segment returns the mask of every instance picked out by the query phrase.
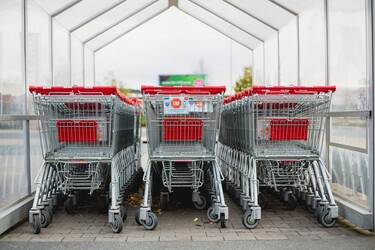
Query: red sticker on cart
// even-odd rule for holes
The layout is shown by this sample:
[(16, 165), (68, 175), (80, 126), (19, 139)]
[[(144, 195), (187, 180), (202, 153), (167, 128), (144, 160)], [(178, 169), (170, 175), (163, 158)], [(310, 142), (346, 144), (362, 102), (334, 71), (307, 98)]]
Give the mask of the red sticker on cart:
[(182, 101), (178, 98), (173, 98), (171, 101), (171, 107), (177, 109), (181, 107), (182, 105)]
[(167, 97), (165, 98), (164, 99), (164, 114), (187, 114), (189, 113), (188, 106), (187, 107), (188, 102), (182, 97)]

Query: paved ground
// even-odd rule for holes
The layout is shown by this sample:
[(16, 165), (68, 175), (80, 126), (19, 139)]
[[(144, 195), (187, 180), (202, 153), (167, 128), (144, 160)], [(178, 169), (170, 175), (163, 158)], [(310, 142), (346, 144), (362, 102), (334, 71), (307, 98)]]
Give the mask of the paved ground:
[(32, 235), (30, 223), (25, 222), (0, 237), (0, 249), (19, 247), (24, 248), (37, 249), (42, 247), (58, 249), (63, 248), (78, 249), (84, 245), (89, 247), (92, 242), (101, 244), (93, 244), (94, 248), (107, 249), (116, 244), (120, 246), (124, 244), (130, 248), (145, 249), (152, 246), (159, 249), (170, 248), (190, 248), (194, 247), (222, 249), (227, 248), (249, 248), (249, 246), (258, 246), (264, 249), (273, 248), (291, 249), (296, 247), (301, 248), (310, 248), (323, 247), (334, 244), (334, 248), (339, 247), (343, 249), (375, 249), (375, 237), (362, 235), (341, 223), (337, 223), (335, 227), (327, 229), (321, 226), (317, 221), (314, 215), (307, 211), (301, 206), (292, 211), (288, 210), (279, 202), (275, 200), (271, 201), (267, 209), (262, 212), (262, 221), (256, 229), (248, 230), (242, 224), (241, 219), (242, 213), (238, 205), (231, 198), (225, 197), (230, 210), (230, 218), (225, 229), (220, 228), (219, 225), (208, 222), (205, 212), (196, 210), (191, 206), (177, 200), (170, 210), (164, 212), (157, 210), (159, 221), (158, 227), (152, 231), (146, 231), (142, 226), (138, 226), (133, 219), (136, 209), (134, 205), (127, 205), (128, 213), (128, 218), (125, 222), (124, 229), (120, 234), (113, 234), (107, 220), (107, 214), (99, 214), (95, 208), (87, 203), (82, 203), (75, 215), (66, 214), (63, 209), (56, 211), (51, 224), (38, 235)]

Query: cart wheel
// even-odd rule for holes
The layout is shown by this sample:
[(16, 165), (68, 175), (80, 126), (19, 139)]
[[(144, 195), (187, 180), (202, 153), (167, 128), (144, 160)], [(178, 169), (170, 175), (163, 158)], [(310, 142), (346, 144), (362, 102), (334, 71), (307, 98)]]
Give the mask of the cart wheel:
[(47, 209), (41, 209), (40, 224), (42, 228), (44, 228), (48, 227), (48, 226), (51, 222), (52, 221), (52, 217), (50, 213)]
[(267, 206), (267, 199), (264, 194), (260, 193), (258, 195), (258, 203), (262, 210), (266, 208)]
[(39, 234), (41, 231), (41, 220), (39, 215), (38, 214), (34, 214), (33, 216), (32, 229), (32, 233), (35, 234)]
[(200, 203), (196, 202), (193, 203), (195, 208), (199, 210), (203, 210), (207, 205), (207, 201), (205, 197), (202, 195), (200, 195), (201, 202)]
[(214, 209), (215, 208), (211, 207), (207, 210), (207, 216), (209, 221), (214, 222), (215, 222), (215, 223), (219, 221), (219, 219), (218, 215), (214, 213)]
[(126, 208), (122, 205), (120, 205), (120, 214), (123, 222), (124, 221), (125, 221), (127, 217), (127, 213)]
[(150, 212), (147, 213), (147, 218), (144, 222), (143, 220), (143, 225), (146, 230), (154, 230), (157, 226), (158, 222), (158, 218), (157, 218), (156, 214), (150, 211)]
[(285, 202), (285, 204), (288, 210), (292, 210), (296, 208), (298, 203), (297, 204), (297, 199), (295, 195), (291, 194), (288, 197), (288, 201)]
[(259, 219), (252, 219), (251, 216), (252, 212), (253, 211), (249, 210), (247, 211), (243, 214), (242, 221), (243, 225), (248, 229), (252, 229), (256, 228), (259, 223)]
[(335, 218), (330, 218), (329, 215), (329, 210), (326, 210), (320, 214), (320, 222), (324, 227), (329, 228), (333, 227), (335, 224), (337, 219)]
[(316, 211), (316, 214), (318, 222), (321, 223), (321, 217), (325, 210), (325, 206), (319, 206)]
[(111, 224), (112, 231), (115, 233), (120, 233), (122, 231), (123, 227), (123, 221), (120, 214), (114, 214), (114, 220)]
[(65, 201), (64, 208), (65, 206), (65, 211), (69, 214), (73, 214), (75, 211), (76, 207), (73, 203), (72, 199), (70, 198), (69, 198)]
[(140, 210), (138, 209), (135, 214), (135, 221), (138, 225), (142, 225), (142, 223), (139, 219)]
[(315, 209), (312, 208), (311, 205), (309, 205), (305, 204), (305, 207), (309, 212), (314, 213), (315, 213)]
[(220, 224), (221, 228), (226, 228), (226, 224), (225, 215), (223, 212), (221, 215), (220, 213)]

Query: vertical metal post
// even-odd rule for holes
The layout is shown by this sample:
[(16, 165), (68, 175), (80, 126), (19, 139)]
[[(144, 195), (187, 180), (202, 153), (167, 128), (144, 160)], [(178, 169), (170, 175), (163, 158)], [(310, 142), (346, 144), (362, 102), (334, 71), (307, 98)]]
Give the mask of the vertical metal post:
[(232, 80), (232, 62), (233, 64), (232, 59), (232, 39), (229, 39), (229, 56), (230, 56), (229, 60), (230, 66), (229, 70), (230, 78), (230, 86), (231, 88), (233, 83)]
[[(330, 64), (329, 60), (330, 56), (329, 53), (329, 21), (328, 16), (329, 18), (328, 0), (324, 0), (324, 32), (325, 52), (325, 85), (328, 86), (330, 85), (329, 81), (329, 64)], [(327, 167), (330, 174), (332, 175), (332, 167), (330, 163), (330, 133), (331, 120), (330, 117), (327, 117), (326, 124), (326, 159), (325, 163)]]
[(266, 85), (265, 78), (266, 77), (265, 72), (266, 71), (265, 68), (265, 60), (266, 62), (265, 57), (265, 42), (263, 42), (263, 85)]
[(53, 19), (54, 18), (50, 17), (50, 34), (49, 38), (50, 50), (50, 74), (52, 87), (54, 84), (54, 60), (53, 62), (54, 54), (53, 56), (54, 51), (53, 34)]
[(375, 30), (375, 22), (373, 14), (375, 10), (375, 7), (372, 0), (367, 0), (366, 3), (367, 42), (367, 72), (369, 87), (369, 100), (368, 107), (370, 110), (372, 115), (368, 117), (369, 121), (369, 144), (369, 175), (370, 179), (369, 188), (368, 204), (372, 214), (372, 229), (374, 232), (375, 220), (374, 212), (375, 204), (375, 187), (374, 180), (375, 176), (374, 163), (374, 155), (375, 151), (373, 146), (375, 140), (374, 136), (375, 134), (374, 132), (375, 124), (373, 116), (374, 109), (374, 105), (375, 89), (374, 82), (375, 62), (374, 64), (375, 56), (375, 36), (374, 38)]
[(83, 43), (81, 43), (82, 47), (82, 81), (84, 87), (86, 85), (85, 76), (85, 47)]
[(95, 58), (96, 56), (96, 52), (92, 51), (93, 55), (93, 84), (95, 87), (96, 83), (96, 64), (95, 66), (96, 62)]
[(69, 70), (69, 84), (70, 86), (75, 85), (72, 82), (72, 54), (71, 50), (72, 46), (72, 39), (71, 34), (68, 30), (69, 34), (68, 32), (68, 54)]
[[(27, 112), (27, 99), (28, 71), (27, 73), (28, 67), (28, 55), (27, 51), (28, 47), (28, 0), (23, 0), (22, 5), (23, 3), (22, 10), (22, 67), (22, 71), (24, 87), (25, 92), (24, 97), (24, 108), (23, 112), (26, 116)], [(24, 165), (24, 169), (26, 174), (27, 186), (27, 195), (31, 195), (31, 183), (30, 150), (30, 141), (29, 124), (29, 120), (23, 120), (23, 126), (24, 148), (25, 152), (24, 156), (25, 158)]]
[(300, 35), (299, 22), (300, 17), (298, 14), (296, 17), (297, 33), (297, 84), (298, 86), (301, 85), (301, 81), (300, 64)]
[(281, 80), (280, 67), (281, 69), (280, 64), (280, 37), (279, 30), (277, 30), (277, 51), (278, 49), (277, 53), (278, 67), (278, 84), (280, 87), (281, 83)]

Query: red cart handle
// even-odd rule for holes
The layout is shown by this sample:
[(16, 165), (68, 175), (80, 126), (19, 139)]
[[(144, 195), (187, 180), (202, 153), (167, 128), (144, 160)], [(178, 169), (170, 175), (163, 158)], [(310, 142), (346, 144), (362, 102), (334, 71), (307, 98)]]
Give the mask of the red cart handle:
[(256, 94), (261, 95), (266, 95), (287, 94), (317, 94), (324, 93), (335, 92), (336, 88), (336, 86), (254, 86), (249, 89), (245, 90), (244, 94), (247, 95), (252, 95)]
[(123, 94), (118, 90), (116, 86), (90, 86), (92, 87), (76, 86), (69, 87), (61, 86), (54, 86), (50, 87), (42, 86), (30, 86), (29, 89), (30, 92), (43, 95), (64, 94), (69, 95), (73, 93), (74, 95), (78, 95), (85, 94), (83, 95), (93, 94), (112, 95), (116, 95), (126, 103), (130, 104), (131, 105), (135, 105), (136, 103), (132, 100)]
[(142, 93), (145, 94), (155, 95), (160, 94), (192, 94), (190, 95), (199, 94), (222, 94), (225, 92), (226, 88), (225, 86), (152, 86), (142, 85), (141, 88)]

